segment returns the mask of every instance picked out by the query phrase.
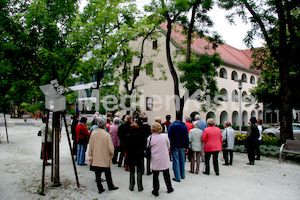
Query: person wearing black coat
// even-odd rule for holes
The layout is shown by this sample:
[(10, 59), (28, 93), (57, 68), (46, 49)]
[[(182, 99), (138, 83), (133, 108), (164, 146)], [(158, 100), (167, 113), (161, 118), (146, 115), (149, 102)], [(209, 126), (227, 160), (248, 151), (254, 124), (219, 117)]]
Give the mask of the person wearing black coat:
[[(151, 128), (149, 124), (148, 125), (148, 120), (147, 116), (143, 116), (141, 119), (140, 129), (140, 133), (145, 139), (144, 144), (145, 142), (145, 146), (147, 146), (147, 138), (152, 134), (151, 132)], [(151, 175), (150, 164), (151, 160), (152, 159), (148, 157), (146, 160), (146, 167), (147, 175)]]
[(257, 121), (255, 117), (251, 117), (250, 120), (249, 124), (250, 124), (248, 128), (245, 144), (246, 144), (247, 152), (249, 161), (248, 165), (254, 165), (255, 157), (255, 151), (259, 136), (259, 131), (257, 126), (256, 125)]
[(137, 171), (137, 181), (138, 191), (142, 191), (143, 189), (142, 179), (143, 171), (143, 164), (144, 156), (145, 144), (144, 142), (145, 138), (141, 135), (139, 131), (140, 131), (139, 127), (137, 123), (134, 123), (130, 125), (130, 129), (129, 134), (126, 138), (125, 143), (125, 147), (127, 155), (125, 159), (125, 163), (129, 165), (130, 169), (130, 183), (129, 188), (132, 192), (134, 190), (135, 180), (135, 171)]
[(73, 150), (72, 154), (75, 156), (77, 156), (77, 141), (76, 126), (77, 126), (79, 122), (78, 118), (79, 120), (79, 113), (76, 113), (76, 115), (72, 116), (71, 131), (73, 143)]
[(128, 136), (131, 123), (129, 114), (128, 116), (127, 114), (124, 119), (124, 123), (121, 124), (118, 129), (118, 135), (120, 142), (120, 153), (121, 151), (118, 162), (118, 167), (120, 167), (122, 166), (125, 150), (125, 141), (127, 136)]

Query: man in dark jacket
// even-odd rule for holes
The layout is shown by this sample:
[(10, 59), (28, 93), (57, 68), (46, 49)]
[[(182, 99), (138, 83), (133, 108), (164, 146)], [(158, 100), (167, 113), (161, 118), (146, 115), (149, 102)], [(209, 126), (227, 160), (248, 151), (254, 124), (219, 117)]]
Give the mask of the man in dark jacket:
[(176, 119), (178, 119), (175, 121), (169, 126), (168, 133), (169, 138), (171, 146), (171, 150), (173, 159), (173, 167), (175, 178), (172, 179), (175, 181), (180, 182), (180, 179), (184, 179), (185, 177), (185, 154), (188, 153), (189, 144), (188, 131), (187, 127), (184, 122), (181, 121), (177, 113)]
[[(147, 116), (143, 116), (142, 118), (141, 116), (140, 132), (140, 133), (145, 139), (144, 144), (145, 142), (145, 146), (147, 146), (147, 139), (151, 134), (151, 128), (149, 124), (148, 125), (148, 120)], [(151, 175), (150, 164), (150, 160), (152, 159), (148, 158), (147, 157), (146, 163), (147, 175)]]
[(250, 120), (248, 129), (245, 143), (247, 150), (248, 155), (249, 163), (246, 164), (250, 165), (254, 165), (255, 155), (255, 150), (257, 143), (259, 135), (259, 131), (256, 125), (257, 121), (255, 117), (251, 117)]

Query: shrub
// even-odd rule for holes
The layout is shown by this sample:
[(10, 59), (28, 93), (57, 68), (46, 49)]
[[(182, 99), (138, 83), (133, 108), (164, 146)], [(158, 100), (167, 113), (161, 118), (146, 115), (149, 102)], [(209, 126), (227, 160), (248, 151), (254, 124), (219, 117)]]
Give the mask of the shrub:
[(245, 141), (246, 137), (247, 134), (244, 134), (236, 133), (235, 138), (235, 145), (245, 145)]
[(267, 146), (271, 145), (276, 146), (280, 146), (280, 138), (278, 137), (271, 137), (267, 135), (262, 135), (262, 137), (261, 144), (263, 145), (267, 145)]
[[(278, 146), (280, 146), (280, 138), (278, 137), (271, 137), (266, 135), (262, 135), (261, 145), (265, 145), (267, 146), (271, 145), (280, 147)], [(245, 142), (247, 134), (244, 134), (236, 133), (235, 138), (235, 144), (238, 145), (245, 145)]]

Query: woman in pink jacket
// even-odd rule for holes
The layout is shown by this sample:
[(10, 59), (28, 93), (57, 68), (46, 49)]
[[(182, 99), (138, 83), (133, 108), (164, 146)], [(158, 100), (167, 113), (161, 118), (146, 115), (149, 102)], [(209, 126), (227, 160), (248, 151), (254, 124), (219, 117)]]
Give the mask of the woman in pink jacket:
[(151, 158), (153, 177), (153, 189), (152, 194), (156, 196), (160, 195), (159, 194), (158, 192), (159, 188), (159, 172), (162, 171), (167, 188), (167, 192), (170, 193), (174, 191), (174, 190), (171, 183), (169, 170), (170, 164), (169, 152), (170, 146), (170, 142), (167, 134), (161, 134), (162, 132), (162, 125), (156, 122), (151, 126), (152, 135), (149, 136), (147, 140), (147, 146), (151, 148)]
[(205, 156), (205, 171), (202, 173), (209, 175), (210, 173), (210, 166), (209, 164), (211, 155), (213, 155), (213, 160), (214, 170), (217, 176), (219, 175), (218, 157), (219, 151), (222, 151), (222, 135), (221, 130), (217, 127), (214, 126), (214, 119), (210, 118), (207, 121), (207, 123), (208, 127), (204, 129), (202, 140), (205, 144), (204, 148)]

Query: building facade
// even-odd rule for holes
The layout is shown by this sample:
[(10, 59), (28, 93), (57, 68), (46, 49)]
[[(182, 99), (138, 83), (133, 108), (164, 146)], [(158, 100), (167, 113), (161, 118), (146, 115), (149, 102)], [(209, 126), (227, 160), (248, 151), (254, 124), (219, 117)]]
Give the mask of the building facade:
[[(220, 106), (213, 110), (209, 110), (204, 113), (201, 108), (201, 103), (195, 100), (188, 100), (184, 107), (183, 117), (195, 113), (199, 113), (202, 119), (213, 118), (217, 124), (222, 124), (226, 121), (230, 121), (235, 125), (239, 125), (239, 119), (242, 118), (242, 125), (248, 125), (249, 117), (255, 117), (263, 119), (263, 105), (256, 102), (250, 95), (250, 90), (257, 85), (259, 78), (259, 72), (250, 69), (251, 59), (250, 50), (239, 50), (226, 44), (216, 48), (224, 63), (218, 69), (218, 76), (216, 79), (221, 96), (218, 98)], [(147, 114), (150, 123), (153, 123), (155, 117), (160, 116), (164, 120), (166, 115), (171, 115), (171, 121), (175, 121), (175, 115), (176, 105), (174, 99), (174, 93), (173, 80), (168, 66), (166, 54), (166, 40), (165, 36), (166, 24), (161, 24), (161, 36), (156, 40), (147, 40), (145, 44), (144, 57), (145, 55), (144, 64), (151, 63), (148, 70), (140, 71), (136, 83), (138, 90), (142, 93), (136, 105), (140, 107), (141, 111)], [(178, 25), (172, 33), (172, 39), (171, 52), (173, 52), (173, 59), (176, 62), (185, 58), (181, 55), (175, 55), (181, 48), (185, 48), (184, 40), (184, 36), (180, 34), (182, 28)], [(213, 50), (206, 48), (210, 45), (206, 40), (194, 37), (192, 46), (193, 52), (198, 54), (207, 53), (213, 54)], [(139, 49), (142, 39), (131, 43), (132, 48)], [(183, 96), (186, 91), (181, 85), (179, 93)], [(138, 61), (137, 57), (133, 62), (133, 67)], [(123, 83), (120, 83), (120, 90), (123, 90)], [(153, 72), (154, 77), (149, 76), (149, 72)], [(241, 89), (239, 89), (239, 84), (238, 80), (241, 80)], [(252, 99), (252, 104), (246, 101)], [(181, 73), (177, 70), (178, 77)], [(167, 77), (166, 81), (163, 77)]]

